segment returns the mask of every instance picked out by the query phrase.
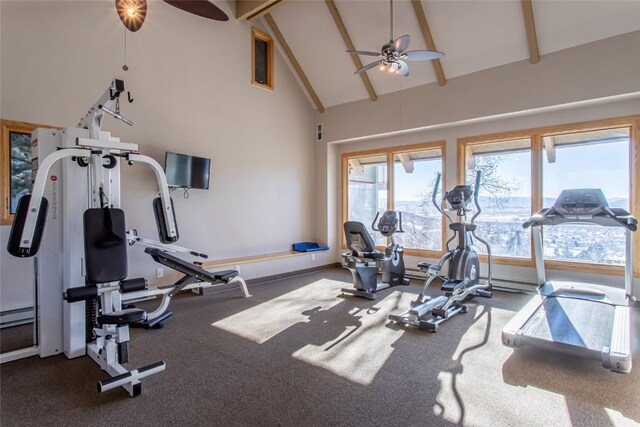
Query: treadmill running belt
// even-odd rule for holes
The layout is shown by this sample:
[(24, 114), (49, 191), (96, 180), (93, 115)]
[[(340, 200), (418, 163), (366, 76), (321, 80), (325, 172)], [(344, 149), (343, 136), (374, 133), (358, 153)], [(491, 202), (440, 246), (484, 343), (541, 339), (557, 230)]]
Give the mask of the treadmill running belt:
[(547, 298), (525, 325), (522, 330), (524, 335), (541, 339), (599, 351), (610, 346), (615, 306), (577, 299), (569, 298), (553, 298)]

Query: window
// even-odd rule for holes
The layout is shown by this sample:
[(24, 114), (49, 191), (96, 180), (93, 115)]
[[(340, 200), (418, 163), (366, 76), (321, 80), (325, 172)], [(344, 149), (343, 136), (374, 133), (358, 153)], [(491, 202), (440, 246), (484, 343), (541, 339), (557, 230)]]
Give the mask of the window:
[[(565, 134), (556, 134), (543, 137), (542, 168), (543, 207), (551, 205), (563, 189), (572, 188), (601, 188), (611, 207), (630, 209), (629, 148), (630, 127), (612, 129)], [(624, 228), (611, 228), (594, 226), (590, 224), (566, 224), (568, 225), (544, 227), (543, 232), (545, 259), (580, 261), (593, 263), (624, 265), (625, 233)]]
[(268, 89), (273, 90), (274, 86), (273, 71), (273, 41), (269, 35), (255, 28), (252, 28), (251, 38), (252, 46), (252, 84)]
[(442, 251), (442, 217), (432, 203), (431, 198), (436, 178), (438, 172), (442, 172), (442, 156), (440, 148), (430, 150), (393, 154), (394, 172), (394, 209), (402, 212), (403, 226), (404, 233), (396, 235), (396, 241), (404, 247), (423, 250)]
[[(522, 229), (522, 223), (533, 213), (552, 204), (563, 189), (578, 188), (601, 188), (611, 206), (624, 208), (636, 215), (640, 214), (640, 189), (636, 183), (640, 174), (640, 142), (637, 137), (640, 116), (502, 134), (459, 139), (459, 182), (472, 183), (477, 169), (483, 170), (483, 182), (480, 197), (483, 213), (478, 219), (478, 234), (490, 241), (495, 262), (503, 264), (534, 266), (531, 246), (531, 231)], [(587, 224), (567, 224), (554, 227), (545, 226), (543, 230), (544, 256), (548, 267), (560, 269), (622, 274), (624, 259), (624, 230)], [(640, 233), (635, 233), (636, 245), (640, 243)], [(640, 257), (636, 252), (636, 272)]]
[(358, 158), (357, 157), (349, 159), (348, 164), (348, 220), (362, 222), (373, 235), (377, 245), (382, 245), (386, 244), (386, 239), (381, 235), (373, 231), (372, 227), (372, 223), (377, 212), (386, 210), (388, 202), (388, 172), (386, 159), (386, 155)]
[(0, 161), (2, 173), (0, 180), (0, 194), (2, 202), (0, 217), (0, 224), (11, 224), (19, 200), (21, 196), (30, 192), (32, 185), (31, 138), (31, 132), (38, 127), (48, 127), (28, 123), (5, 120), (1, 120), (1, 145)]
[[(532, 211), (531, 196), (531, 138), (518, 139), (475, 145), (468, 145), (466, 154), (471, 167), (466, 176), (466, 183), (474, 185), (477, 171), (481, 172), (481, 187), (478, 195), (482, 213), (477, 219), (478, 235), (489, 242), (493, 255), (526, 258), (531, 258), (531, 235), (529, 231), (522, 228), (523, 222), (530, 217)], [(481, 244), (476, 247), (479, 253), (486, 253), (485, 246)]]
[(430, 201), (437, 173), (443, 171), (444, 142), (417, 145), (362, 153), (349, 153), (343, 155), (343, 223), (348, 220), (362, 222), (373, 235), (377, 246), (386, 246), (387, 239), (372, 230), (372, 225), (377, 213), (387, 210), (397, 210), (402, 212), (402, 224), (404, 232), (395, 235), (396, 242), (402, 244), (407, 252), (422, 255), (431, 252), (441, 253), (443, 245), (442, 218)]

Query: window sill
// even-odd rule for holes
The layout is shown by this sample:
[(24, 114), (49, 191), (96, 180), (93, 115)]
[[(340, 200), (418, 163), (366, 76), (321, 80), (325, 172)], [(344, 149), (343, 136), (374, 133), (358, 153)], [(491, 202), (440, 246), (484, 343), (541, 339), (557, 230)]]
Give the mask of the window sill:
[[(603, 264), (595, 264), (567, 261), (545, 260), (545, 269), (550, 270), (571, 271), (581, 273), (587, 273), (607, 275), (620, 276), (624, 276), (624, 266)], [(501, 256), (493, 256), (493, 260), (494, 264), (520, 267), (535, 268), (535, 261), (532, 259)], [(430, 258), (441, 258), (445, 252), (432, 251), (413, 249), (405, 249), (404, 254), (408, 256), (412, 256)], [(480, 253), (479, 258), (482, 263), (487, 263), (487, 256)], [(376, 246), (376, 249), (382, 252), (385, 248), (381, 246)], [(640, 271), (636, 270), (634, 277), (640, 277)], [(342, 246), (343, 252), (348, 250), (347, 246)]]
[(588, 273), (608, 275), (623, 276), (624, 274), (624, 266), (620, 265), (597, 264), (582, 262), (563, 261), (551, 260), (545, 260), (545, 268), (552, 270), (571, 271), (581, 273)]
[[(597, 264), (583, 262), (551, 260), (545, 259), (545, 269), (550, 270), (571, 271), (569, 272), (586, 273), (620, 276), (624, 276), (624, 266), (619, 265)], [(493, 262), (496, 264), (523, 267), (535, 268), (535, 262), (533, 259), (498, 256), (493, 256)], [(480, 255), (480, 262), (487, 263), (487, 255)], [(639, 277), (639, 272), (636, 270), (635, 276)]]
[(269, 91), (273, 92), (274, 90), (273, 86), (269, 86), (268, 84), (262, 84), (258, 82), (254, 81), (252, 81), (252, 85)]

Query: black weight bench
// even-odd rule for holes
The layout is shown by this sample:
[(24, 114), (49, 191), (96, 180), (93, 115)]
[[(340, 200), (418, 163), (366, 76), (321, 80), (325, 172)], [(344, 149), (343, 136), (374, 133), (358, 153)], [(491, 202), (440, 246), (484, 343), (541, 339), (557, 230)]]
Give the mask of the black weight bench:
[[(235, 270), (227, 270), (216, 272), (210, 272), (202, 268), (170, 254), (165, 251), (155, 248), (145, 248), (145, 253), (149, 254), (155, 261), (179, 272), (185, 274), (185, 277), (175, 284), (177, 288), (173, 293), (179, 292), (187, 285), (198, 281), (205, 282), (218, 283), (222, 282), (227, 283), (240, 274)], [(184, 279), (184, 283), (179, 284)]]
[[(123, 295), (123, 302), (132, 302), (150, 297), (161, 296), (162, 300), (158, 307), (153, 311), (148, 313), (146, 319), (131, 324), (131, 326), (148, 328), (162, 328), (164, 321), (172, 315), (172, 311), (167, 311), (171, 298), (180, 291), (187, 289), (200, 289), (224, 285), (229, 283), (238, 282), (245, 298), (250, 296), (246, 283), (240, 276), (237, 270), (228, 270), (211, 272), (160, 249), (148, 246), (145, 250), (156, 262), (185, 275), (171, 285), (148, 290), (145, 283), (144, 289), (133, 289)], [(134, 307), (132, 304), (127, 307)]]

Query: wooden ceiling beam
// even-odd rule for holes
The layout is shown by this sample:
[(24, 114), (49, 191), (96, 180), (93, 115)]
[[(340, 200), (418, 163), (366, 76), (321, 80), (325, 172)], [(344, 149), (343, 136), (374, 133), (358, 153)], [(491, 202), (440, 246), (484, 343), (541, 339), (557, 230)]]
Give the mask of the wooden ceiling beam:
[(236, 20), (251, 20), (256, 19), (272, 11), (277, 6), (283, 3), (286, 0), (236, 0)]
[[(356, 50), (349, 35), (342, 19), (333, 0), (325, 0), (328, 8), (348, 50)], [(360, 76), (372, 102), (377, 100), (377, 95), (366, 72), (361, 72)], [(357, 54), (351, 52), (352, 59), (357, 69), (363, 68), (363, 64)]]
[(316, 107), (320, 113), (324, 113), (325, 109), (303, 70), (293, 53), (273, 18), (268, 12), (264, 17), (264, 18), (271, 29), (274, 36), (283, 50), (309, 95), (312, 99)]
[[(431, 32), (421, 0), (412, 0), (412, 3), (421, 28), (424, 40), (428, 50), (437, 51)], [(446, 79), (439, 58), (431, 61), (435, 73), (437, 77), (438, 84), (442, 86), (446, 85)]]
[(532, 5), (532, 0), (522, 0), (521, 2), (522, 4), (526, 29), (529, 50), (530, 56), (530, 62), (534, 64), (538, 63), (540, 59), (535, 23)]

